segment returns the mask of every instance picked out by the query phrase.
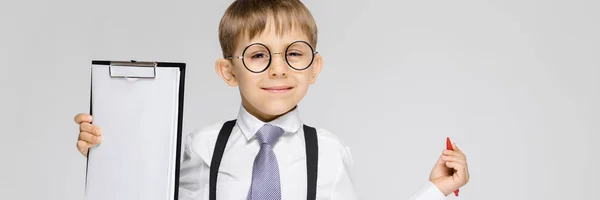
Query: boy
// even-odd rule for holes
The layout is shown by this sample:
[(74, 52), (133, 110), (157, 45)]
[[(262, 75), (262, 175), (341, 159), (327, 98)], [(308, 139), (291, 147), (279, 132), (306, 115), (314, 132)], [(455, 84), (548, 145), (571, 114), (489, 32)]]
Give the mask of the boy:
[[(349, 150), (330, 132), (303, 125), (299, 117), (297, 105), (307, 92), (309, 85), (314, 83), (322, 67), (322, 58), (315, 50), (317, 42), (317, 27), (311, 14), (303, 4), (296, 0), (239, 0), (232, 3), (225, 13), (219, 26), (219, 37), (224, 58), (216, 60), (215, 71), (230, 87), (238, 86), (242, 102), (236, 121), (221, 122), (192, 133), (184, 142), (185, 148), (180, 171), (179, 198), (183, 200), (222, 199), (240, 200), (244, 199), (261, 200), (281, 199), (288, 200), (300, 199), (347, 200), (357, 199), (349, 170), (353, 163)], [(469, 178), (465, 155), (454, 145), (454, 151), (444, 150), (430, 175), (430, 182), (412, 197), (412, 199), (443, 199), (453, 191), (466, 184)], [(82, 155), (87, 155), (88, 149), (100, 143), (102, 139), (101, 128), (91, 124), (91, 115), (79, 114), (75, 118), (81, 129), (77, 146)]]

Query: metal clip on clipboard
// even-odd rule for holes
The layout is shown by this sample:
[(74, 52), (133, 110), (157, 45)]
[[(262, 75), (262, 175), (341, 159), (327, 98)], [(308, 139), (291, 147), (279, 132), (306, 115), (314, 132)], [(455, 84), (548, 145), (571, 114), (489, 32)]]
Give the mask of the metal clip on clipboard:
[(152, 79), (156, 79), (156, 74), (157, 62), (138, 62), (134, 60), (129, 61), (114, 61), (110, 62), (109, 69), (109, 76), (112, 78), (124, 78), (129, 79), (129, 78)]

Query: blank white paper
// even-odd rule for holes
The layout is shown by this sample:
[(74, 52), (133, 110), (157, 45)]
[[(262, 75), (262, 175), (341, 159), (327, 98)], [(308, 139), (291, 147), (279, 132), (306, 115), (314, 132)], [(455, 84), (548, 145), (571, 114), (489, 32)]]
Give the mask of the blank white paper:
[[(175, 189), (176, 152), (179, 98), (179, 80), (180, 70), (176, 67), (157, 67), (155, 79), (127, 78), (113, 78), (109, 76), (109, 65), (92, 65), (92, 104), (94, 123), (103, 130), (103, 140), (101, 144), (91, 149), (89, 155), (86, 194), (87, 200), (164, 200), (173, 199)], [(137, 72), (135, 68), (123, 68), (130, 75)], [(148, 68), (138, 67), (140, 73), (148, 74)]]

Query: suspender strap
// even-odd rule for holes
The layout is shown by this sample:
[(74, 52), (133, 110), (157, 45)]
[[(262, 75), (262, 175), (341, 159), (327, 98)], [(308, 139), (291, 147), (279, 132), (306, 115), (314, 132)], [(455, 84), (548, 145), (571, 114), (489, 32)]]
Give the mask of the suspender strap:
[(216, 191), (217, 187), (216, 187), (218, 171), (228, 139), (237, 120), (232, 120), (224, 123), (222, 128), (219, 133), (214, 150), (210, 167), (209, 190), (209, 200), (216, 200)]
[(317, 181), (318, 167), (318, 143), (316, 129), (310, 126), (304, 125), (304, 132), (306, 147), (307, 171), (307, 200), (316, 200)]
[[(316, 200), (318, 165), (318, 143), (316, 129), (309, 126), (303, 125), (306, 147), (307, 173), (307, 200)], [(235, 126), (236, 120), (232, 120), (225, 123), (219, 133), (214, 150), (210, 167), (209, 187), (209, 200), (216, 200), (217, 180), (218, 172), (225, 148), (234, 126)]]

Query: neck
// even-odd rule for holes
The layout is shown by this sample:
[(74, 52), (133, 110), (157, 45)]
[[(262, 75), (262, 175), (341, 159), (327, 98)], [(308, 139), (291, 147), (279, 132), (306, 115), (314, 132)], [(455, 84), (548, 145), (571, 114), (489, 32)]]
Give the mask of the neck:
[(242, 101), (242, 105), (246, 111), (258, 119), (264, 122), (269, 122), (274, 120), (290, 112), (296, 108), (296, 106), (295, 106), (289, 110), (284, 113), (277, 115), (272, 115), (266, 114), (262, 112), (255, 108), (249, 103), (245, 101)]

